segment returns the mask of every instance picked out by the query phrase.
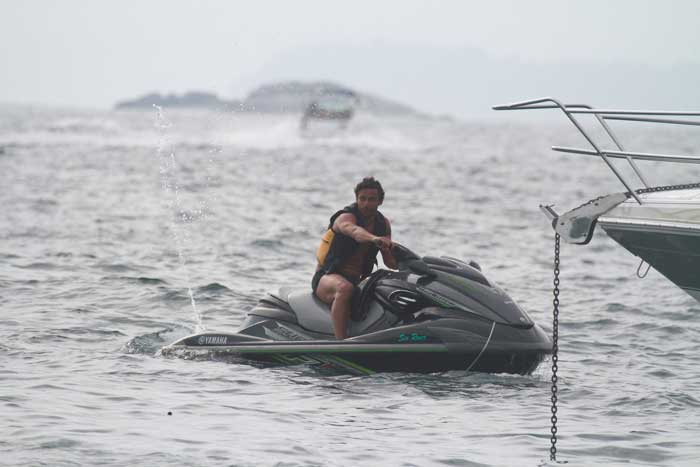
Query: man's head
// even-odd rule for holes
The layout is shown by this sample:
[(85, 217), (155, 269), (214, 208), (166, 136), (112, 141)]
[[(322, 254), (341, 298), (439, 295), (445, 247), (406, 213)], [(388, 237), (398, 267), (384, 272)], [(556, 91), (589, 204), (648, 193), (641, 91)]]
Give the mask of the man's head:
[(357, 184), (354, 191), (356, 196), (356, 201), (361, 214), (366, 217), (372, 217), (377, 213), (378, 206), (382, 204), (384, 197), (384, 191), (380, 183), (372, 177), (365, 177), (361, 182)]

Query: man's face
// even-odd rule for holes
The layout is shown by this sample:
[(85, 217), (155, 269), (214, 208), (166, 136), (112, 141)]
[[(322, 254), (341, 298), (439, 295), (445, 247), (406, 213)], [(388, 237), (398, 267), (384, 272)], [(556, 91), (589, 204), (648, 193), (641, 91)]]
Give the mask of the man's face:
[(365, 217), (370, 217), (376, 214), (378, 207), (381, 203), (379, 199), (379, 194), (378, 189), (368, 189), (361, 189), (358, 193), (356, 198), (357, 204), (361, 214)]

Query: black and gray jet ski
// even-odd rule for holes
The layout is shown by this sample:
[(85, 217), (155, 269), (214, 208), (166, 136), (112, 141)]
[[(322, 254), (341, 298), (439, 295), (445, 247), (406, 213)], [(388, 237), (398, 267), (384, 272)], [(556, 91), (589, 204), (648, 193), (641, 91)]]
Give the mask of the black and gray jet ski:
[(278, 293), (266, 296), (249, 312), (239, 331), (234, 333), (208, 331), (182, 338), (163, 349), (169, 351), (181, 350), (230, 353), (263, 363), (291, 365), (300, 364), (320, 365), (358, 374), (395, 371), (406, 372), (433, 372), (461, 370), (495, 373), (530, 374), (553, 348), (550, 338), (503, 290), (485, 277), (477, 263), (468, 263), (449, 257), (420, 257), (401, 245), (394, 244), (394, 254), (398, 263), (398, 271), (378, 270), (359, 284), (353, 307), (348, 339), (340, 341), (334, 338), (329, 307), (314, 296), (310, 289), (281, 288)]

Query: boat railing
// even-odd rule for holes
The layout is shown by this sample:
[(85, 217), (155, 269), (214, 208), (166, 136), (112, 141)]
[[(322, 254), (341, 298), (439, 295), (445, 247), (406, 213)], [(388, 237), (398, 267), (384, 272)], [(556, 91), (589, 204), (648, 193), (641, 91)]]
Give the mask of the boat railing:
[[(553, 98), (548, 97), (503, 105), (494, 106), (493, 110), (518, 110), (557, 109), (561, 110), (592, 147), (592, 149), (552, 146), (553, 150), (565, 153), (600, 157), (639, 204), (643, 204), (641, 199), (622, 174), (610, 159), (625, 159), (628, 163), (645, 188), (650, 188), (649, 184), (634, 160), (691, 163), (700, 164), (700, 156), (650, 153), (627, 151), (616, 134), (607, 122), (612, 121), (642, 122), (651, 123), (700, 126), (700, 112), (676, 111), (660, 111), (605, 109), (597, 109), (585, 104), (564, 104)], [(605, 149), (594, 140), (575, 115), (593, 115), (618, 149), (612, 150)], [(685, 117), (685, 119), (676, 119), (667, 117)]]

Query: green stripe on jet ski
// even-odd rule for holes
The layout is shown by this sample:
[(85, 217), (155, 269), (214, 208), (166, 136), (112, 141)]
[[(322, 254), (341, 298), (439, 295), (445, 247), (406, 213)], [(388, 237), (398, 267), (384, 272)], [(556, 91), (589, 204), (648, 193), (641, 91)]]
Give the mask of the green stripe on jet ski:
[(273, 359), (283, 364), (289, 365), (306, 364), (329, 364), (337, 368), (342, 369), (356, 375), (370, 375), (375, 373), (374, 371), (355, 363), (339, 357), (331, 355), (311, 355), (303, 354), (296, 356), (281, 354), (272, 355)]
[(336, 356), (325, 356), (324, 359), (327, 359), (334, 363), (339, 363), (342, 367), (355, 371), (353, 372), (358, 372), (363, 375), (371, 375), (375, 373), (374, 371), (352, 362)]

